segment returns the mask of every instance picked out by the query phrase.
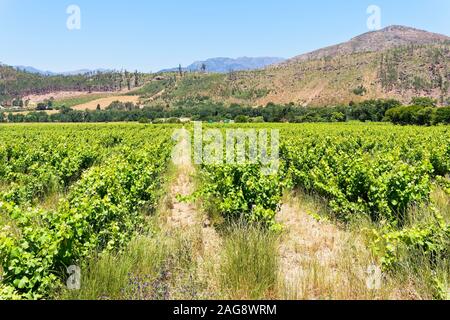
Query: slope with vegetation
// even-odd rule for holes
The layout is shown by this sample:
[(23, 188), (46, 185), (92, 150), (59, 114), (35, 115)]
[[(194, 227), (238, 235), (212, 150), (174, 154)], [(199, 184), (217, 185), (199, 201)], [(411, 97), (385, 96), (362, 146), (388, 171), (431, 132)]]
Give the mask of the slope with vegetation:
[(54, 93), (71, 91), (83, 93), (100, 92), (112, 92), (135, 88), (141, 86), (146, 80), (148, 76), (137, 72), (133, 73), (127, 72), (98, 72), (76, 75), (56, 75), (48, 76), (20, 71), (12, 67), (0, 65), (0, 105), (5, 106), (9, 106), (26, 107), (28, 103), (26, 97), (30, 95), (44, 95)]
[(270, 102), (281, 104), (291, 103), (308, 106), (320, 106), (342, 104), (347, 104), (351, 101), (358, 102), (368, 99), (387, 98), (395, 98), (407, 104), (413, 96), (425, 95), (438, 100), (443, 105), (449, 97), (450, 77), (450, 38), (446, 36), (400, 26), (393, 26), (382, 30), (359, 36), (343, 44), (323, 49), (288, 60), (283, 63), (260, 70), (243, 72), (230, 72), (226, 74), (183, 73), (164, 74), (164, 77), (173, 79), (164, 83), (165, 93), (156, 99), (152, 99), (149, 103), (174, 106), (195, 104), (200, 101), (209, 100), (226, 104), (237, 103), (251, 106), (258, 105), (265, 105)]

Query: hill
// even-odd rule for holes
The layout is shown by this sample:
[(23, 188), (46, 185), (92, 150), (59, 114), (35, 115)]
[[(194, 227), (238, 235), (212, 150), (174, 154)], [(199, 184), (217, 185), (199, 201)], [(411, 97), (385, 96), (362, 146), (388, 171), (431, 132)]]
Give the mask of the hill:
[(139, 73), (121, 72), (109, 72), (101, 73), (97, 72), (91, 73), (71, 75), (46, 75), (18, 70), (17, 68), (4, 65), (0, 65), (0, 105), (8, 106), (13, 105), (22, 105), (21, 100), (30, 95), (50, 95), (62, 92), (78, 92), (83, 93), (98, 92), (116, 92), (140, 86), (147, 81), (148, 75)]
[(374, 31), (363, 34), (353, 38), (347, 42), (321, 49), (295, 57), (287, 61), (286, 64), (295, 61), (314, 60), (324, 58), (363, 52), (377, 52), (382, 51), (396, 47), (412, 45), (432, 45), (442, 43), (449, 43), (450, 37), (413, 28), (402, 26), (393, 25), (378, 31)]
[(165, 91), (155, 99), (151, 99), (152, 104), (176, 105), (193, 104), (197, 101), (209, 100), (226, 103), (239, 103), (249, 105), (264, 105), (270, 102), (277, 103), (293, 103), (308, 106), (315, 106), (341, 104), (375, 98), (394, 98), (407, 103), (413, 96), (427, 96), (435, 98), (444, 103), (449, 99), (450, 69), (450, 37), (401, 26), (392, 26), (381, 30), (360, 35), (345, 43), (304, 54), (281, 63), (261, 70), (234, 72), (223, 74), (188, 74), (183, 77), (165, 75), (166, 81), (150, 87)]

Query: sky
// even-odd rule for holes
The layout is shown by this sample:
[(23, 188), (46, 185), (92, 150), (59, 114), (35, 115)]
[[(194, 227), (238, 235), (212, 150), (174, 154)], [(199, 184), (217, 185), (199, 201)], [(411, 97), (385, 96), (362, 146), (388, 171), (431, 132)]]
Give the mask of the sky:
[[(381, 28), (393, 24), (404, 25), (439, 33), (450, 35), (450, 0), (281, 0), (126, 0), (0, 0), (0, 62), (10, 65), (24, 65), (57, 72), (97, 68), (137, 70), (147, 72), (154, 72), (166, 67), (185, 66), (195, 61), (214, 57), (271, 56), (288, 58), (330, 45), (346, 41), (355, 36), (368, 31), (367, 21), (370, 15), (366, 10), (371, 4), (380, 7)], [(66, 10), (73, 4), (80, 9), (80, 16)], [(75, 28), (78, 20), (80, 28)]]

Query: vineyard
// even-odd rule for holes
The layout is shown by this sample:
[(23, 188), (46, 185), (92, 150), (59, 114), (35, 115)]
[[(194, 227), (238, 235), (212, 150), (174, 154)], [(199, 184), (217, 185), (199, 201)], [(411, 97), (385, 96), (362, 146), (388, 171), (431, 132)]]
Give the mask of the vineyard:
[[(241, 125), (209, 124), (204, 129), (214, 129), (225, 136), (228, 129), (280, 130), (279, 169), (268, 175), (264, 171), (264, 158), (248, 159), (243, 163), (206, 163), (178, 168), (170, 161), (173, 147), (172, 133), (182, 125), (111, 124), (75, 125), (4, 125), (0, 130), (0, 299), (105, 298), (115, 299), (222, 298), (278, 299), (287, 298), (342, 298), (333, 288), (318, 282), (317, 270), (336, 275), (330, 282), (345, 282), (349, 291), (343, 298), (425, 298), (447, 299), (450, 282), (450, 132), (447, 127), (396, 127), (392, 125), (351, 123), (347, 124), (265, 124)], [(366, 263), (373, 263), (382, 269), (384, 289), (372, 291), (365, 287), (366, 279), (356, 268), (368, 269)], [(83, 276), (79, 291), (66, 293), (67, 268), (74, 264), (89, 272)], [(304, 287), (286, 290), (286, 281), (292, 282), (281, 267), (286, 264), (291, 269), (299, 269)], [(345, 237), (351, 240), (338, 244), (345, 249), (335, 250), (336, 243), (321, 249), (321, 241), (335, 231), (332, 242)], [(110, 262), (123, 272), (100, 274), (101, 266)], [(310, 240), (308, 230), (295, 232), (306, 222), (320, 231)], [(351, 255), (350, 271), (344, 268), (344, 254)], [(186, 180), (174, 189), (170, 188), (181, 174)], [(173, 194), (185, 189), (187, 184), (194, 188), (186, 194)], [(303, 267), (316, 274), (309, 279)], [(318, 259), (325, 251), (333, 258)], [(313, 246), (316, 251), (304, 262)], [(189, 132), (194, 133), (192, 125), (185, 125)], [(273, 144), (266, 152), (274, 152)], [(363, 249), (355, 249), (358, 242)]]

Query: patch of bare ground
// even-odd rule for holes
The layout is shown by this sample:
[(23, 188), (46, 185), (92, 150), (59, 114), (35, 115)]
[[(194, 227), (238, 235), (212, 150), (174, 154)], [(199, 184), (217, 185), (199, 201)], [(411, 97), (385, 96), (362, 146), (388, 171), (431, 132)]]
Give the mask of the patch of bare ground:
[(36, 104), (42, 102), (52, 99), (57, 100), (55, 101), (62, 100), (73, 98), (76, 98), (88, 96), (106, 96), (104, 97), (113, 96), (119, 97), (122, 95), (130, 93), (131, 91), (138, 90), (144, 86), (140, 86), (131, 89), (125, 88), (119, 91), (90, 91), (92, 92), (86, 91), (56, 91), (43, 94), (33, 94), (23, 97), (23, 100), (29, 100), (31, 104)]
[(346, 300), (373, 299), (414, 299), (414, 294), (407, 290), (399, 290), (397, 285), (390, 279), (385, 276), (381, 278), (380, 287), (372, 285), (374, 280), (368, 272), (371, 266), (376, 267), (376, 260), (367, 248), (361, 235), (355, 232), (345, 230), (336, 224), (325, 219), (319, 219), (315, 207), (309, 203), (303, 203), (304, 197), (296, 195), (289, 195), (283, 206), (277, 218), (284, 228), (279, 245), (279, 294), (281, 299), (342, 299)]
[(124, 103), (130, 102), (135, 104), (139, 103), (139, 96), (128, 96), (114, 95), (108, 97), (97, 99), (89, 102), (74, 106), (74, 107), (71, 109), (84, 111), (85, 110), (96, 110), (99, 105), (101, 109), (104, 109), (114, 102), (117, 101)]
[[(217, 298), (215, 295), (217, 286), (213, 275), (218, 267), (221, 238), (211, 224), (203, 212), (199, 210), (197, 205), (191, 201), (184, 201), (183, 198), (191, 195), (195, 190), (195, 169), (190, 160), (190, 147), (186, 140), (182, 140), (180, 147), (181, 152), (178, 156), (177, 163), (175, 167), (175, 177), (173, 182), (169, 189), (170, 193), (166, 197), (164, 201), (166, 209), (164, 214), (160, 216), (164, 232), (170, 237), (172, 236), (181, 237), (187, 246), (191, 261), (189, 270), (185, 269), (180, 269), (173, 276), (171, 295), (171, 299), (185, 299), (200, 298), (204, 299)], [(184, 290), (179, 287), (187, 287), (186, 281), (191, 288), (195, 287), (196, 293), (194, 296), (185, 294)]]

